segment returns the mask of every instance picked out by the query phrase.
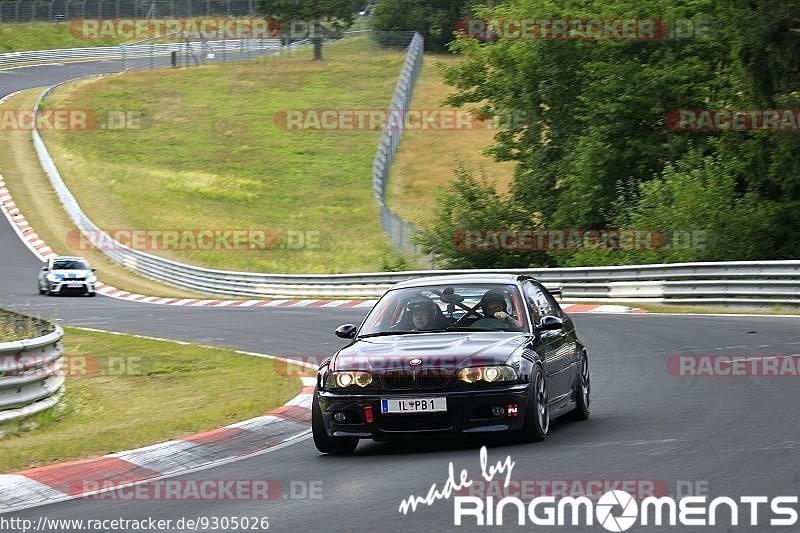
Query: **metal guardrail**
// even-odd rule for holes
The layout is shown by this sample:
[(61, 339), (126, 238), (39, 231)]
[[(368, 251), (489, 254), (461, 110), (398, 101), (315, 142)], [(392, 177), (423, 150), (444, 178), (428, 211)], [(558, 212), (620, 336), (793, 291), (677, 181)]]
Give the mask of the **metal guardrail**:
[[(174, 286), (211, 294), (249, 298), (315, 297), (356, 298), (378, 296), (395, 283), (420, 276), (477, 273), (515, 272), (533, 275), (548, 285), (557, 284), (562, 286), (564, 299), (573, 301), (642, 302), (773, 305), (800, 305), (800, 261), (722, 262), (567, 268), (545, 268), (502, 270), (443, 270), (324, 275), (265, 274), (208, 269), (181, 263), (129, 248), (114, 241), (89, 219), (65, 184), (38, 131), (33, 130), (33, 142), (42, 166), (67, 213), (89, 241), (103, 243), (101, 250), (114, 261), (146, 277)], [(408, 55), (404, 71), (409, 84), (420, 66)], [(381, 145), (388, 149), (400, 139), (393, 136)], [(57, 86), (52, 86), (42, 95), (36, 105), (37, 112), (43, 98)], [(405, 103), (393, 101), (393, 107), (404, 108)]]
[(0, 423), (12, 421), (33, 415), (55, 405), (63, 392), (64, 377), (61, 372), (63, 331), (60, 327), (42, 320), (4, 311), (0, 316), (0, 320), (8, 323), (12, 321), (27, 324), (34, 324), (39, 336), (31, 339), (0, 343)]
[[(387, 124), (382, 133), (373, 162), (373, 191), (380, 209), (381, 222), (382, 228), (396, 248), (422, 256), (421, 248), (412, 239), (417, 230), (415, 226), (390, 210), (386, 204), (385, 195), (391, 167), (403, 133), (403, 122), (397, 125)], [(404, 111), (409, 109), (415, 84), (422, 67), (424, 51), (424, 40), (421, 34), (415, 32), (407, 49), (404, 65), (398, 80), (389, 108), (394, 111)]]
[(98, 60), (119, 60), (121, 71), (128, 67), (125, 61), (137, 58), (168, 56), (173, 52), (184, 53), (188, 52), (196, 54), (204, 59), (208, 59), (209, 55), (221, 54), (217, 60), (244, 58), (238, 56), (246, 56), (280, 49), (281, 43), (279, 39), (231, 39), (227, 40), (180, 41), (165, 43), (126, 44), (106, 47), (92, 47), (16, 52), (0, 54), (0, 68), (65, 61)]

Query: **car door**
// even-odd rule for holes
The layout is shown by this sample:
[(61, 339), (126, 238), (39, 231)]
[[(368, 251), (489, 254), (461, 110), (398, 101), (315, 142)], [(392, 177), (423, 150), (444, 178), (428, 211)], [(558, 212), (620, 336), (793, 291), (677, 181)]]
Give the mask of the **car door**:
[(577, 380), (579, 368), (578, 340), (574, 324), (570, 317), (564, 312), (552, 294), (543, 287), (540, 289), (548, 301), (554, 316), (560, 318), (563, 322), (563, 328), (561, 331), (561, 344), (560, 349), (564, 352), (565, 363), (567, 364), (569, 372), (568, 387), (568, 393), (572, 391)]
[[(570, 334), (564, 329), (547, 331), (536, 331), (544, 353), (549, 394), (551, 403), (562, 403), (570, 396), (574, 370), (574, 344), (569, 342)], [(524, 292), (526, 300), (531, 310), (532, 317), (536, 324), (540, 323), (544, 316), (555, 316), (564, 320), (563, 313), (548, 293), (539, 285), (531, 281), (526, 281), (524, 285)]]

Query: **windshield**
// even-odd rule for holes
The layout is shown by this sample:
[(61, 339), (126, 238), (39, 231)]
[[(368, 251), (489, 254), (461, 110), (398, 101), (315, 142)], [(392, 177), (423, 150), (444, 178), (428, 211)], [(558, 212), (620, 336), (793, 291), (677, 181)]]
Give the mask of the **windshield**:
[(81, 260), (57, 260), (53, 262), (53, 270), (89, 270), (90, 266), (85, 261)]
[(402, 288), (389, 291), (371, 311), (359, 333), (359, 337), (383, 335), (446, 331), (528, 331), (527, 321), (517, 286), (512, 284), (468, 284), (456, 285), (445, 284), (436, 286)]

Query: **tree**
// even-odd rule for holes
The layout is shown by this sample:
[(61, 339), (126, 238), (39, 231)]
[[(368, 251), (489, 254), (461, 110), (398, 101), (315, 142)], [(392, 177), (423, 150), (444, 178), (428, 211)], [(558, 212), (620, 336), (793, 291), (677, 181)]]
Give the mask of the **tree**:
[(477, 0), (382, 0), (376, 5), (371, 23), (372, 30), (381, 31), (417, 31), (424, 37), (427, 50), (445, 51), (448, 44), (454, 39), (454, 32), (458, 26), (459, 20), (470, 16), (472, 6)]
[[(497, 159), (517, 162), (509, 202), (514, 210), (537, 218), (545, 228), (613, 229), (618, 228), (709, 232), (721, 239), (703, 249), (670, 251), (645, 256), (622, 252), (604, 256), (590, 251), (549, 253), (549, 262), (557, 264), (592, 264), (646, 259), (665, 260), (792, 258), (800, 253), (800, 137), (779, 131), (677, 132), (667, 127), (666, 115), (674, 109), (797, 109), (800, 105), (798, 86), (800, 65), (800, 3), (777, 0), (675, 0), (667, 3), (662, 0), (506, 0), (493, 9), (477, 9), (479, 17), (498, 19), (660, 19), (673, 29), (677, 20), (696, 28), (711, 20), (705, 31), (689, 36), (669, 34), (642, 40), (588, 39), (496, 39), (483, 42), (462, 34), (451, 47), (466, 58), (447, 73), (447, 81), (459, 90), (447, 103), (481, 105), (487, 115), (525, 117), (498, 131), (492, 151)], [(733, 244), (728, 235), (742, 235), (742, 220), (746, 220), (750, 244), (757, 238), (748, 230), (758, 227), (758, 245)], [(520, 256), (518, 267), (532, 258)]]
[(313, 60), (322, 60), (322, 51), (324, 27), (323, 22), (328, 21), (337, 29), (346, 28), (351, 25), (363, 0), (258, 0), (258, 6), (261, 13), (268, 17), (272, 17), (278, 20), (284, 30), (291, 32), (298, 28), (310, 28), (309, 32), (313, 46)]

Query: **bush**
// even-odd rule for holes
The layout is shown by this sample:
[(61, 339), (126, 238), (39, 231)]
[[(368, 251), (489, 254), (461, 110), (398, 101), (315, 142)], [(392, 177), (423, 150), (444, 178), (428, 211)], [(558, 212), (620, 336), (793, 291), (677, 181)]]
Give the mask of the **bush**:
[(371, 24), (373, 30), (389, 32), (398, 31), (417, 31), (424, 37), (426, 50), (437, 51), (445, 51), (448, 45), (454, 38), (453, 34), (459, 19), (469, 17), (471, 0), (383, 0), (376, 5)]
[(419, 231), (417, 241), (427, 253), (434, 255), (437, 266), (444, 268), (508, 268), (543, 265), (546, 260), (544, 254), (533, 252), (482, 250), (465, 246), (465, 232), (472, 230), (498, 230), (531, 229), (537, 224), (528, 218), (505, 196), (498, 194), (493, 183), (484, 175), (477, 179), (469, 169), (461, 167), (455, 171), (455, 179), (448, 188), (440, 194), (435, 219), (431, 225)]

